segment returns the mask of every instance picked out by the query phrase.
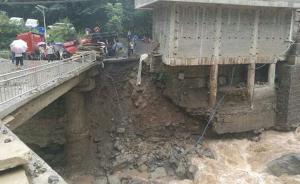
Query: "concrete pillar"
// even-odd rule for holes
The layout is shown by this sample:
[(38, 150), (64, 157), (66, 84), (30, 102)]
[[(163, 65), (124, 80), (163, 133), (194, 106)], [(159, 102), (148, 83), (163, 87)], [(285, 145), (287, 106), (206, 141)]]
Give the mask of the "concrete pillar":
[(268, 82), (269, 86), (274, 86), (275, 82), (275, 76), (276, 64), (274, 63), (269, 65), (268, 76)]
[(78, 168), (79, 169), (83, 170), (85, 166), (84, 162), (88, 159), (89, 147), (89, 133), (88, 126), (86, 122), (85, 100), (83, 93), (78, 92), (73, 90), (66, 94), (66, 107), (68, 119), (68, 123), (66, 127), (67, 147), (66, 145), (67, 153), (67, 160), (68, 166), (72, 172), (76, 172)]
[(218, 65), (220, 54), (221, 41), (222, 31), (221, 32), (222, 24), (222, 8), (220, 7), (218, 7), (215, 21), (216, 30), (215, 34), (214, 49), (214, 65), (211, 65), (210, 68), (210, 76), (209, 87), (210, 85), (209, 94), (209, 104), (210, 108), (212, 108), (216, 105), (217, 97), (217, 93), (218, 75)]
[[(253, 102), (253, 98), (255, 83), (255, 63), (252, 63), (248, 65), (247, 81), (247, 90), (250, 101)], [(253, 106), (252, 102), (251, 105), (252, 106)]]
[(210, 70), (210, 75), (209, 88), (210, 86), (209, 93), (209, 106), (212, 108), (216, 105), (217, 93), (218, 74), (218, 66), (216, 63), (215, 65), (211, 65)]

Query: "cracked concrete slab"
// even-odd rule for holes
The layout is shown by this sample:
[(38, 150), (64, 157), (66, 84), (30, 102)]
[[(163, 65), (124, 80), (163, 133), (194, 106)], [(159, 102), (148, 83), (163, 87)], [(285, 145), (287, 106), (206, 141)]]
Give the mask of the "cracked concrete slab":
[[(0, 174), (7, 171), (2, 171), (18, 166), (22, 166), (24, 169), (32, 184), (67, 184), (62, 177), (55, 172), (50, 166), (28, 147), (12, 132), (5, 126), (1, 125), (0, 128), (0, 170), (2, 170)], [(0, 181), (0, 184), (5, 184)], [(23, 184), (22, 182), (17, 184)]]
[(14, 168), (9, 170), (0, 172), (0, 183), (3, 184), (29, 184), (29, 181), (26, 175), (24, 168), (20, 167), (16, 168)]

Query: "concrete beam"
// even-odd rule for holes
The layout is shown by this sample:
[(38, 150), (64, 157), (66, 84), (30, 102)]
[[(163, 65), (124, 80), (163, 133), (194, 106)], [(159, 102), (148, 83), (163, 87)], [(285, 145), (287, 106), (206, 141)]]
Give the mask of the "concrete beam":
[[(46, 107), (60, 97), (69, 91), (76, 86), (85, 78), (85, 74), (84, 73), (67, 81), (57, 86), (46, 92), (39, 95), (33, 99), (29, 101), (22, 106), (17, 109), (4, 118), (3, 119), (7, 127), (8, 127), (12, 130), (18, 127), (24, 123), (32, 117), (37, 113)], [(9, 119), (10, 121), (6, 120)]]
[(242, 6), (262, 7), (272, 7), (291, 8), (300, 8), (300, 1), (298, 0), (135, 0), (135, 7), (138, 8), (151, 8), (154, 4), (164, 2), (177, 2), (192, 3), (211, 4), (231, 5)]

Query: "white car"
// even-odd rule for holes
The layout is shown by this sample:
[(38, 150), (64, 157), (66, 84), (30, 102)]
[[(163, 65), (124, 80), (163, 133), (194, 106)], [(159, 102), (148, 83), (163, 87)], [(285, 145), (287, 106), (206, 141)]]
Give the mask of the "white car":
[(25, 24), (24, 21), (24, 19), (19, 17), (12, 17), (9, 19), (9, 23), (21, 26)]
[(56, 23), (47, 27), (50, 29), (52, 29), (65, 27), (69, 28), (71, 30), (75, 31), (75, 26), (74, 28), (73, 24), (67, 23)]
[(25, 26), (30, 28), (34, 28), (38, 27), (39, 23), (40, 22), (36, 19), (27, 19), (25, 25)]

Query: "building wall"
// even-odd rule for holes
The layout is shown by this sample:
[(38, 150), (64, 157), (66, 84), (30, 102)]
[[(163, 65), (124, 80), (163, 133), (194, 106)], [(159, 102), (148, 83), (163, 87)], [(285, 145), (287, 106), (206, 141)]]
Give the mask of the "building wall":
[(203, 5), (195, 3), (162, 3), (162, 4), (154, 6), (153, 10), (154, 14), (154, 38), (159, 38), (158, 40), (161, 45), (161, 52), (163, 55), (163, 62), (168, 65), (176, 66), (181, 65), (209, 65), (217, 63), (220, 64), (248, 64), (254, 59), (258, 63), (269, 63), (273, 62), (275, 58), (283, 53), (288, 46), (287, 40), (289, 39), (291, 26), (292, 10), (280, 8), (258, 8), (238, 6)]
[(157, 7), (153, 13), (153, 40), (158, 43), (160, 44), (160, 51), (163, 55), (163, 57), (168, 57), (169, 53), (170, 34), (170, 26), (171, 20), (170, 22), (171, 15), (171, 11), (172, 7), (170, 6), (163, 5), (158, 7)]

